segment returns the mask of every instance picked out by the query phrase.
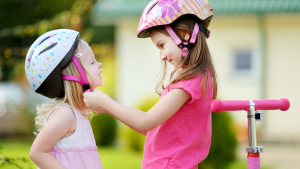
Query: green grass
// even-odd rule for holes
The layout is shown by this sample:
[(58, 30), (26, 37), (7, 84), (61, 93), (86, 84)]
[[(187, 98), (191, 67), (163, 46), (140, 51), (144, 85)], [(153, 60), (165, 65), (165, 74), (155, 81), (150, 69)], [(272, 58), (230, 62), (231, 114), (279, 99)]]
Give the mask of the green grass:
[[(103, 167), (105, 169), (141, 169), (142, 153), (138, 153), (120, 149), (113, 147), (99, 147), (98, 149)], [(28, 159), (27, 163), (20, 162), (22, 163), (21, 167), (25, 169), (36, 169), (37, 167), (30, 159), (28, 155), (32, 142), (30, 141), (24, 141), (20, 140), (16, 141), (0, 140), (0, 147), (2, 147), (2, 153), (0, 153), (0, 158), (3, 154), (6, 157), (17, 159), (17, 158), (24, 157)], [(229, 169), (247, 169), (246, 154), (244, 161), (236, 161), (230, 165)], [(17, 167), (10, 165), (6, 165), (4, 166), (0, 166), (1, 169), (18, 169)], [(268, 167), (262, 166), (261, 169), (269, 169)]]
[[(137, 153), (118, 149), (114, 147), (99, 147), (98, 150), (101, 160), (104, 169), (112, 169), (116, 168), (127, 169), (137, 169), (141, 168), (142, 154), (143, 153)], [(0, 158), (3, 154), (6, 157), (17, 159), (18, 158), (22, 158), (24, 157), (29, 160), (27, 163), (20, 162), (17, 164), (22, 164), (21, 167), (25, 169), (36, 169), (37, 167), (30, 159), (28, 155), (32, 142), (9, 141), (1, 140), (0, 141), (0, 147), (4, 147), (2, 149), (2, 154), (0, 152)], [(12, 165), (6, 165), (0, 167), (2, 169), (16, 169), (18, 168)]]
[[(17, 164), (21, 165), (19, 166), (25, 169), (32, 169), (30, 168), (36, 169), (37, 167), (30, 159), (28, 155), (31, 145), (31, 143), (25, 142), (6, 141), (0, 140), (0, 147), (2, 147), (0, 155), (0, 157), (3, 156), (6, 158), (14, 159), (17, 160)], [(2, 166), (1, 167), (1, 168), (6, 169), (18, 169), (18, 167), (6, 163), (6, 165)], [(17, 159), (19, 158), (23, 158), (27, 159), (27, 162), (25, 163)]]
[(101, 161), (104, 169), (112, 169), (116, 168), (121, 169), (140, 169), (141, 167), (142, 157), (142, 153), (139, 153), (122, 150), (119, 150), (113, 147), (108, 147), (106, 148), (99, 148), (98, 151), (100, 155)]
[[(246, 156), (245, 154), (245, 161), (236, 161), (229, 166), (229, 169), (247, 169), (247, 165)], [(261, 169), (270, 169), (270, 168), (261, 164)]]

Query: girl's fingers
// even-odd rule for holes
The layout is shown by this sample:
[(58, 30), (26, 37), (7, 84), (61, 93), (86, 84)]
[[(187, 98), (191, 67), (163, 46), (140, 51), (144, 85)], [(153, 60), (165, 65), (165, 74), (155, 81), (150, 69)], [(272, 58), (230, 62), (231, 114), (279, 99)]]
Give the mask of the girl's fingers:
[(106, 95), (100, 90), (96, 89), (94, 89), (93, 92), (84, 92), (83, 95), (84, 98), (83, 99), (87, 107), (92, 110), (96, 112), (103, 113), (103, 112), (107, 112), (106, 110), (102, 108), (101, 101)]

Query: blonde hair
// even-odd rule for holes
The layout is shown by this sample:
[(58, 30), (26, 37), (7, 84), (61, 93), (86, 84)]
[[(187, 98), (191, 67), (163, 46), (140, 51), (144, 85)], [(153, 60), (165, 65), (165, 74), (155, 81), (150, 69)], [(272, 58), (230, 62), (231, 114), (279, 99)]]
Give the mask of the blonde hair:
[[(83, 112), (87, 113), (88, 108), (86, 106), (83, 100), (83, 94), (84, 90), (80, 83), (75, 81), (63, 80), (64, 86), (64, 95), (57, 98), (51, 102), (40, 105), (37, 105), (37, 114), (35, 120), (35, 125), (37, 132), (39, 132), (43, 129), (45, 120), (49, 115), (52, 112), (59, 108), (63, 103), (67, 103), (81, 112)], [(74, 63), (71, 61), (69, 65), (62, 70), (61, 74), (72, 75), (81, 78), (81, 77)], [(80, 39), (77, 42), (77, 46), (75, 50), (75, 53), (81, 53), (81, 49), (82, 47), (85, 43), (86, 42)], [(78, 59), (84, 71), (87, 73), (82, 64), (79, 57)]]
[[(183, 58), (180, 66), (181, 67), (185, 66), (185, 69), (179, 73), (179, 75), (172, 80), (172, 77), (176, 71), (175, 69), (171, 74), (170, 81), (169, 85), (177, 82), (181, 80), (187, 80), (192, 78), (196, 76), (200, 73), (202, 74), (202, 79), (201, 84), (203, 96), (207, 97), (205, 91), (208, 78), (208, 70), (212, 76), (213, 86), (213, 99), (215, 99), (217, 95), (217, 88), (216, 73), (213, 64), (211, 56), (205, 37), (204, 33), (199, 30), (197, 37), (196, 42), (194, 46), (188, 50), (187, 57)], [(188, 16), (186, 17), (182, 17), (180, 18), (170, 25), (176, 34), (183, 42), (186, 41), (181, 35), (180, 33), (188, 33), (191, 37), (196, 21), (194, 18)], [(166, 61), (163, 61), (163, 72), (161, 77), (156, 87), (156, 92), (161, 96), (161, 89), (165, 88), (163, 84), (167, 73), (167, 68)], [(166, 30), (164, 26), (160, 26), (158, 27), (152, 28), (167, 36), (170, 36)], [(203, 22), (204, 26), (207, 27), (210, 22)]]

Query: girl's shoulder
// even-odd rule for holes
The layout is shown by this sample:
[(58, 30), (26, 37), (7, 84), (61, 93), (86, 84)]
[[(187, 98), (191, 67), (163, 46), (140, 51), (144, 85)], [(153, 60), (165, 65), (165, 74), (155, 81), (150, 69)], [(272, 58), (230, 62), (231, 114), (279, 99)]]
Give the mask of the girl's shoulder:
[(75, 123), (76, 121), (76, 117), (74, 113), (75, 113), (72, 108), (72, 107), (66, 104), (63, 104), (60, 106), (55, 110), (48, 116), (47, 123), (48, 123), (52, 120), (56, 121), (59, 120), (59, 121), (63, 119), (64, 120), (68, 123)]
[[(181, 80), (169, 86), (169, 91), (173, 89), (181, 89), (188, 93), (191, 97), (189, 102), (188, 103), (190, 104), (202, 98), (203, 94), (207, 95), (206, 94), (206, 92), (204, 94), (201, 85), (202, 85), (202, 80), (205, 80), (205, 88), (210, 90), (211, 89), (212, 89), (210, 77), (210, 73), (208, 71), (205, 78), (207, 79), (203, 79), (204, 75), (203, 77), (202, 73), (199, 73), (195, 76), (189, 79), (183, 80)], [(207, 92), (210, 93), (208, 90)]]
[(66, 137), (70, 135), (76, 130), (77, 122), (75, 112), (70, 106), (66, 105), (61, 105), (54, 111), (50, 115), (47, 120), (45, 124), (45, 127), (51, 128), (51, 131), (56, 133), (60, 135), (60, 138), (62, 138)]
[(191, 78), (187, 79), (182, 79), (177, 82), (173, 84), (169, 85), (171, 89), (179, 87), (198, 87), (199, 89), (200, 85), (200, 84), (202, 80), (202, 74), (200, 73)]

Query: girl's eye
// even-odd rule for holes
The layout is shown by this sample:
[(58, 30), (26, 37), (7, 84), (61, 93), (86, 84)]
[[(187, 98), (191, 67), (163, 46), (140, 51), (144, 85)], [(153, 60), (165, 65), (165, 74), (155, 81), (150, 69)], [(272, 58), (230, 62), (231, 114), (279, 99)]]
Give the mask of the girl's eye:
[(162, 44), (159, 46), (163, 48), (164, 46), (164, 44)]

